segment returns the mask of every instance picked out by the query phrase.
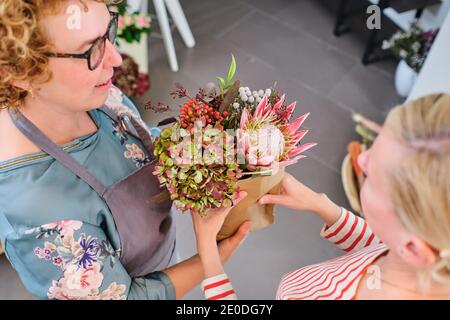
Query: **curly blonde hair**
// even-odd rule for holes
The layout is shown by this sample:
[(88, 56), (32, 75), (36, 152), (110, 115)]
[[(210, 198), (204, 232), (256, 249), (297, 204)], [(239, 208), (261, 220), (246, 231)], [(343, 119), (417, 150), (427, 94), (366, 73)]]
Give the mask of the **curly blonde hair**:
[(391, 173), (391, 194), (395, 209), (405, 227), (428, 243), (440, 254), (434, 265), (418, 273), (426, 288), (430, 278), (442, 284), (450, 285), (450, 93), (428, 95), (400, 106), (391, 111), (386, 121), (386, 125), (394, 134), (397, 140), (412, 151), (397, 170)]
[[(57, 12), (65, 2), (60, 0), (1, 0), (0, 6), (0, 109), (13, 108), (18, 108), (29, 93), (27, 91), (13, 85), (13, 81), (21, 81), (26, 80), (30, 82), (31, 86), (42, 84), (50, 80), (52, 75), (49, 65), (49, 60), (45, 53), (51, 52), (53, 48), (44, 31), (40, 26), (40, 22), (46, 15)], [(111, 4), (112, 0), (94, 0), (107, 4)], [(79, 0), (83, 5), (86, 11), (87, 9), (86, 0)]]

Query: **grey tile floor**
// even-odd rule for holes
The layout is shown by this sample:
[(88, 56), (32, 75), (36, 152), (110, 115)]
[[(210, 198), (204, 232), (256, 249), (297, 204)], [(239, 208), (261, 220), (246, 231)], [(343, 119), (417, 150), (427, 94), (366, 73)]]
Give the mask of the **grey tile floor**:
[[(173, 87), (174, 82), (180, 82), (193, 92), (202, 85), (227, 71), (231, 52), (236, 56), (238, 63), (237, 77), (253, 88), (268, 87), (277, 81), (277, 87), (287, 93), (288, 101), (298, 100), (297, 114), (312, 112), (304, 127), (312, 129), (304, 141), (317, 141), (319, 145), (307, 153), (309, 157), (287, 169), (300, 180), (317, 191), (325, 192), (334, 201), (344, 206), (348, 206), (341, 184), (340, 165), (346, 153), (346, 144), (357, 137), (354, 132), (351, 117), (352, 112), (359, 112), (373, 119), (381, 122), (391, 107), (401, 102), (393, 88), (395, 61), (386, 61), (364, 67), (360, 61), (366, 38), (361, 19), (355, 18), (349, 21), (354, 31), (336, 39), (332, 33), (337, 0), (181, 0), (182, 4), (197, 42), (196, 48), (186, 49), (177, 33), (174, 37), (180, 68), (178, 73), (171, 72), (168, 66), (162, 40), (151, 37), (150, 42), (150, 69), (152, 88), (142, 100), (162, 101), (177, 106), (168, 94)], [(342, 253), (318, 235), (323, 222), (309, 212), (297, 212), (279, 207), (277, 211), (277, 222), (272, 226), (254, 233), (244, 243), (226, 266), (226, 271), (230, 277), (240, 298), (247, 299), (273, 299), (279, 280), (284, 273), (299, 267), (329, 259)], [(0, 299), (32, 299), (3, 255), (0, 259)], [(189, 215), (177, 216), (177, 234), (180, 253), (183, 259), (195, 254), (195, 240)], [(172, 113), (159, 114), (142, 110), (143, 117), (150, 125), (155, 124)], [(185, 299), (202, 299), (201, 291), (196, 287)]]

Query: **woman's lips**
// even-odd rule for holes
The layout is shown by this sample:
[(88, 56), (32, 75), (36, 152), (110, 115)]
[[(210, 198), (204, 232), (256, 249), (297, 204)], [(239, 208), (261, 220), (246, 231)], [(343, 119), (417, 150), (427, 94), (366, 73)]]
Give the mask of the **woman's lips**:
[(108, 80), (108, 81), (102, 84), (94, 86), (96, 87), (94, 88), (98, 88), (100, 89), (104, 88), (108, 88), (110, 87), (112, 83), (111, 79)]

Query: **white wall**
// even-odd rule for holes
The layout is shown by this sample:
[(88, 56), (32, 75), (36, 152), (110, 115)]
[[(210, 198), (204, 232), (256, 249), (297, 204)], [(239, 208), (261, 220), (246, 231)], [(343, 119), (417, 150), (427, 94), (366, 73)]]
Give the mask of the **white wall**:
[[(433, 6), (426, 7), (420, 19), (419, 24), (424, 30), (435, 29), (441, 26), (449, 10), (450, 6), (450, 0), (441, 0), (441, 3)], [(400, 13), (399, 13), (392, 8), (388, 7), (383, 12), (386, 16), (400, 28), (404, 30), (409, 30), (411, 23), (415, 18), (416, 11), (415, 9)], [(374, 4), (378, 4), (380, 0), (368, 0)]]
[(143, 12), (147, 12), (148, 5), (148, 1), (150, 0), (128, 0), (127, 2), (129, 7), (129, 11), (132, 12), (139, 11)]
[(408, 98), (408, 100), (414, 99), (430, 93), (443, 92), (450, 92), (450, 11), (445, 20), (429, 54), (423, 66), (416, 82)]

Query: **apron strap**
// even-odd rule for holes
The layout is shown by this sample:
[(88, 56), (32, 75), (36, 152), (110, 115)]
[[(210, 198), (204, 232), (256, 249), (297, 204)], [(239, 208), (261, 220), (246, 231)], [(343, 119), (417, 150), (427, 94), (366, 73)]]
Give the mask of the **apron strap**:
[(107, 107), (103, 104), (99, 109), (103, 112), (113, 120), (118, 123), (120, 123), (121, 120), (119, 116), (111, 109)]
[(116, 123), (122, 126), (129, 133), (130, 133), (137, 138), (140, 138), (138, 134), (134, 128), (129, 127), (129, 117), (125, 117), (125, 113), (120, 116), (117, 114), (111, 109), (105, 105), (103, 105), (97, 109), (101, 111), (104, 113)]
[(143, 127), (135, 117), (130, 114), (126, 113), (119, 115), (117, 114), (111, 109), (105, 105), (102, 105), (99, 109), (112, 119), (112, 120), (121, 125), (130, 133), (142, 141), (148, 152), (149, 153), (149, 157), (153, 159), (153, 152), (154, 148), (152, 140), (151, 141), (151, 136), (147, 128)]
[(18, 110), (8, 109), (13, 122), (20, 131), (31, 141), (43, 151), (51, 156), (67, 168), (84, 181), (96, 191), (102, 198), (107, 189), (102, 183), (89, 172), (74, 158), (53, 142), (46, 136), (29, 120)]

